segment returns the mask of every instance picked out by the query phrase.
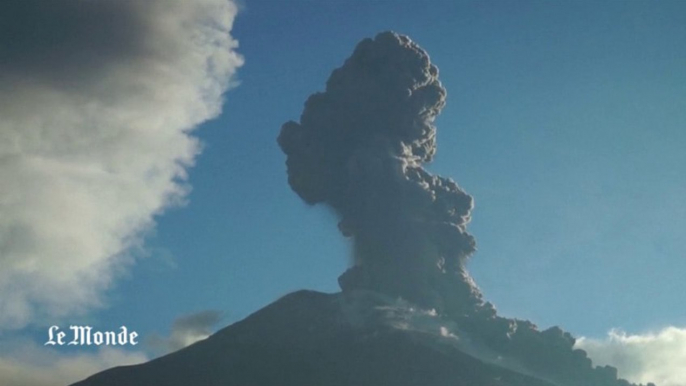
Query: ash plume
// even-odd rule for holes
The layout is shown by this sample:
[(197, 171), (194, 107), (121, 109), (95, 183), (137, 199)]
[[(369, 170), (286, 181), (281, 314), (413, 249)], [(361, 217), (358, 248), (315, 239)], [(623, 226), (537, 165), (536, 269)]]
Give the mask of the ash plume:
[[(436, 128), (432, 122), (445, 105), (446, 91), (438, 79), (438, 70), (425, 51), (407, 37), (390, 32), (383, 32), (374, 39), (364, 39), (343, 66), (335, 70), (327, 82), (326, 91), (309, 96), (299, 123), (291, 121), (283, 125), (278, 141), (287, 158), (288, 180), (294, 191), (308, 204), (323, 203), (333, 208), (340, 217), (339, 230), (354, 241), (354, 266), (338, 280), (343, 289), (360, 288), (371, 289), (408, 299), (426, 306), (442, 309), (452, 304), (480, 303), (480, 294), (464, 270), (464, 262), (475, 250), (475, 240), (466, 230), (473, 204), (473, 199), (452, 180), (430, 174), (422, 166), (432, 160), (436, 152)], [(460, 298), (458, 302), (446, 302), (447, 293)], [(448, 292), (446, 286), (456, 287)]]
[(617, 370), (609, 366), (594, 368), (585, 351), (573, 348), (577, 340), (556, 326), (540, 332), (532, 322), (500, 317), (493, 306), (483, 300), (479, 290), (465, 269), (465, 262), (475, 250), (475, 239), (466, 231), (474, 200), (452, 180), (431, 174), (422, 167), (432, 160), (436, 152), (436, 128), (433, 123), (445, 104), (446, 92), (438, 79), (438, 70), (425, 51), (407, 37), (391, 32), (384, 32), (371, 39), (364, 39), (340, 68), (334, 70), (326, 84), (326, 91), (310, 95), (299, 122), (290, 121), (283, 125), (277, 142), (287, 157), (288, 181), (293, 190), (309, 205), (324, 203), (334, 209), (340, 218), (339, 230), (354, 241), (354, 265), (338, 279), (344, 293), (358, 289), (369, 290), (405, 299), (426, 309), (434, 308), (439, 316), (455, 323), (464, 332), (502, 357), (520, 364), (528, 371), (559, 385), (572, 386), (628, 386), (628, 382), (617, 379)]

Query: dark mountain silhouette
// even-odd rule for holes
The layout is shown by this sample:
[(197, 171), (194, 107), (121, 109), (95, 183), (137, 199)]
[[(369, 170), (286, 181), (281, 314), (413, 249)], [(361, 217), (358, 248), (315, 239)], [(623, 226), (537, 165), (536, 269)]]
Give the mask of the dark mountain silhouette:
[(241, 321), (219, 331), (207, 339), (173, 353), (140, 365), (113, 368), (92, 376), (72, 386), (199, 386), (203, 385), (242, 386), (339, 386), (382, 386), (386, 385), (457, 386), (535, 386), (574, 385), (600, 386), (629, 385), (624, 381), (618, 381), (611, 371), (587, 372), (596, 376), (583, 383), (560, 383), (535, 375), (513, 361), (500, 358), (487, 348), (471, 340), (468, 334), (454, 331), (459, 328), (447, 321), (445, 328), (439, 315), (414, 308), (410, 303), (391, 300), (382, 295), (366, 291), (332, 294), (309, 291), (299, 291), (286, 296)]

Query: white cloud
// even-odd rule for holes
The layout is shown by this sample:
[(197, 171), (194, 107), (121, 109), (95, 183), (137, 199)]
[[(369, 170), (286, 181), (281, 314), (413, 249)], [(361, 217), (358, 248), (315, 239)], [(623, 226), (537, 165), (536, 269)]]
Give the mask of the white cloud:
[(223, 93), (243, 59), (234, 52), (237, 44), (229, 34), (237, 9), (234, 3), (223, 0), (171, 0), (78, 2), (62, 0), (47, 2), (28, 0), (24, 2), (4, 2), (0, 13), (11, 16), (6, 27), (11, 32), (0, 38), (0, 117), (0, 317), (0, 328), (19, 328), (42, 319), (56, 324), (56, 318), (77, 313), (102, 304), (102, 293), (132, 261), (129, 251), (141, 245), (142, 235), (154, 225), (154, 216), (183, 199), (189, 189), (182, 181), (200, 148), (197, 140), (188, 133), (196, 126), (220, 113)]
[(614, 330), (609, 332), (607, 339), (599, 340), (583, 338), (578, 339), (576, 346), (586, 351), (596, 365), (610, 365), (617, 368), (619, 376), (633, 382), (646, 384), (652, 382), (659, 386), (686, 386), (686, 328), (668, 327), (656, 333), (649, 333), (641, 335), (631, 335), (621, 331)]

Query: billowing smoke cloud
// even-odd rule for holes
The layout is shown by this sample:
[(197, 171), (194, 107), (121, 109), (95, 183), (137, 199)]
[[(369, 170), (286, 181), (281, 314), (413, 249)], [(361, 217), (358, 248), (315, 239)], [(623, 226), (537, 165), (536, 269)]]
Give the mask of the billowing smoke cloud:
[(189, 188), (182, 182), (199, 149), (198, 141), (189, 134), (194, 127), (220, 113), (223, 94), (242, 59), (234, 51), (237, 44), (229, 34), (237, 9), (234, 3), (224, 0), (185, 1), (181, 0), (101, 0), (97, 1), (53, 0), (0, 1), (0, 181), (0, 328), (19, 328), (33, 320), (53, 318), (103, 303), (100, 295), (127, 262), (127, 251), (141, 243), (141, 235), (154, 224), (154, 217), (171, 204), (181, 201)]
[(160, 355), (176, 351), (208, 337), (212, 334), (212, 329), (221, 319), (221, 313), (214, 310), (203, 311), (178, 317), (173, 323), (169, 336), (165, 337), (154, 335), (146, 342), (154, 352)]
[(595, 362), (616, 367), (620, 376), (632, 381), (643, 383), (653, 382), (659, 386), (686, 386), (686, 329), (674, 327), (668, 327), (656, 333), (650, 333), (639, 335), (633, 335), (614, 330), (609, 333), (607, 338), (603, 340), (580, 338), (577, 342), (576, 346), (586, 351)]
[[(387, 32), (361, 42), (344, 65), (333, 72), (327, 83), (325, 92), (312, 95), (307, 101), (299, 123), (290, 121), (283, 126), (278, 142), (287, 155), (288, 179), (292, 188), (308, 204), (324, 203), (335, 209), (341, 218), (339, 226), (343, 234), (353, 238), (355, 247), (355, 266), (339, 279), (343, 288), (368, 288), (395, 295), (432, 307), (443, 308), (451, 304), (473, 303), (479, 296), (463, 269), (463, 262), (475, 249), (474, 238), (466, 231), (473, 199), (452, 180), (432, 175), (421, 167), (431, 161), (436, 151), (436, 129), (432, 122), (445, 104), (446, 92), (438, 79), (438, 71), (424, 51), (407, 37)], [(447, 302), (440, 294), (460, 296), (460, 302)], [(459, 276), (460, 280), (445, 281), (444, 276)], [(445, 285), (457, 285), (454, 291), (445, 291)]]
[(500, 317), (490, 303), (484, 302), (478, 289), (464, 268), (465, 261), (475, 250), (475, 240), (466, 230), (473, 204), (472, 198), (450, 179), (431, 175), (421, 166), (431, 161), (436, 151), (434, 119), (445, 104), (446, 92), (438, 79), (438, 71), (424, 51), (408, 37), (385, 31), (372, 39), (363, 40), (343, 66), (333, 71), (324, 92), (313, 94), (307, 101), (299, 123), (290, 121), (283, 125), (278, 141), (287, 158), (288, 180), (294, 191), (308, 204), (324, 203), (334, 209), (340, 217), (339, 229), (354, 240), (354, 266), (338, 279), (345, 294), (357, 289), (365, 289), (408, 300), (426, 309), (434, 308), (439, 316), (454, 322), (466, 334), (513, 364), (520, 364), (530, 372), (560, 385), (588, 385), (605, 386), (628, 385), (626, 381), (618, 380), (616, 369), (609, 367), (594, 367), (584, 351), (574, 348), (575, 338), (555, 326), (542, 332), (531, 322)]

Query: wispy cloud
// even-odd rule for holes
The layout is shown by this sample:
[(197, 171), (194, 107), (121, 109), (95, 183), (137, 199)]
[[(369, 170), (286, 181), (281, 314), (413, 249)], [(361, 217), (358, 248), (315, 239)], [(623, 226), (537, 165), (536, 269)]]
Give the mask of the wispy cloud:
[(212, 334), (212, 329), (221, 319), (221, 313), (214, 310), (203, 311), (178, 317), (173, 324), (169, 336), (165, 337), (158, 335), (151, 336), (146, 342), (155, 354), (160, 355), (176, 351), (208, 337)]
[(605, 340), (581, 338), (577, 340), (576, 346), (586, 351), (595, 364), (602, 365), (611, 365), (618, 369), (619, 376), (633, 382), (644, 383), (652, 382), (659, 386), (686, 386), (686, 328), (668, 327), (658, 332), (632, 335), (618, 330), (611, 330)]
[(235, 51), (237, 43), (229, 34), (238, 7), (227, 0), (154, 0), (52, 1), (28, 0), (20, 2), (0, 2), (0, 17), (4, 29), (0, 47), (0, 188), (0, 329), (19, 328), (38, 320), (49, 320), (84, 311), (102, 304), (102, 293), (131, 262), (131, 250), (141, 245), (143, 234), (154, 226), (154, 217), (173, 204), (182, 202), (189, 188), (184, 182), (187, 171), (201, 147), (190, 133), (195, 126), (220, 114), (223, 93), (230, 85), (232, 76), (243, 60)]

